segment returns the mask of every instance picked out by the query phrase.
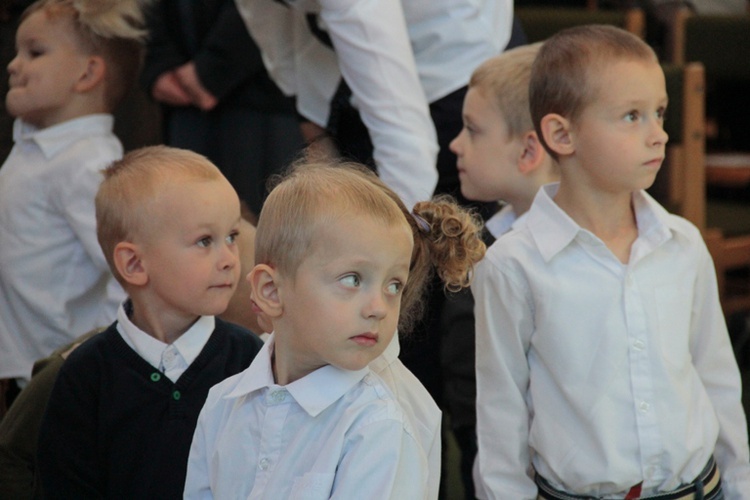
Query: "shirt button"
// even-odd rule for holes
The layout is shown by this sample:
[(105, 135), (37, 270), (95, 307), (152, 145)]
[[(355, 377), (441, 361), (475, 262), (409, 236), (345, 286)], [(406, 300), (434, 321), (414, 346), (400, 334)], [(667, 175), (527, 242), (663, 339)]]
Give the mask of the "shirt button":
[(181, 398), (181, 394), (179, 390), (175, 390), (172, 395), (173, 395), (174, 400), (178, 400)]
[(637, 350), (643, 350), (645, 347), (645, 342), (644, 342), (641, 340), (635, 340), (633, 343), (633, 347)]
[(645, 413), (649, 411), (650, 407), (649, 403), (645, 402), (641, 402), (639, 405), (639, 410), (640, 408), (641, 412)]
[(271, 400), (276, 403), (284, 401), (285, 397), (285, 393), (282, 391), (278, 391), (271, 394)]
[(153, 372), (150, 377), (153, 382), (157, 382), (160, 380), (161, 376), (161, 374), (157, 372)]
[(270, 464), (270, 460), (268, 458), (264, 458), (259, 461), (259, 466), (258, 464), (259, 469), (263, 471), (267, 470)]

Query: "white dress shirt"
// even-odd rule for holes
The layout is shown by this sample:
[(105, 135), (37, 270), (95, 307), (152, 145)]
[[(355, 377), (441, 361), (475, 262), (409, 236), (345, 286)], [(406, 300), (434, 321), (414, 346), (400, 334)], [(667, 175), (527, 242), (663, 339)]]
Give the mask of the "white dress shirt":
[(368, 367), (383, 380), (394, 395), (404, 413), (409, 419), (428, 461), (428, 499), (437, 499), (439, 491), (442, 459), (441, 438), (442, 413), (430, 394), (422, 384), (402, 362), (399, 358), (400, 346), (398, 335), (394, 335), (393, 339), (382, 355), (372, 361)]
[(286, 386), (280, 386), (274, 383), (271, 361), (274, 344), (273, 334), (247, 369), (213, 387), (200, 414), (189, 457), (184, 498), (303, 499), (419, 499), (427, 497), (427, 460), (415, 432), (385, 383), (368, 368), (358, 371), (346, 371), (327, 365)]
[(512, 205), (508, 204), (505, 204), (486, 221), (485, 227), (494, 238), (498, 238), (510, 230), (518, 219)]
[(487, 498), (536, 498), (537, 489), (527, 473), (530, 464), (556, 487), (573, 493), (613, 498), (643, 481), (643, 495), (672, 490), (695, 479), (714, 453), (719, 466), (727, 499), (750, 498), (750, 466), (747, 426), (741, 402), (740, 378), (720, 306), (713, 264), (698, 230), (684, 219), (669, 214), (643, 191), (632, 196), (639, 233), (627, 264), (622, 264), (596, 236), (579, 226), (553, 202), (557, 183), (541, 189), (524, 221), (495, 242), (479, 266), (471, 289), (476, 300), (477, 408), (479, 449), (476, 479)]
[[(353, 105), (359, 109), (374, 146), (374, 157), (380, 177), (403, 198), (408, 207), (431, 196), (437, 181), (436, 169), (437, 138), (427, 105), (466, 85), (471, 72), (484, 60), (501, 52), (510, 38), (513, 3), (509, 0), (292, 0), (286, 2), (293, 10), (266, 0), (236, 0), (240, 12), (262, 53), (270, 74), (285, 93), (298, 95), (298, 108), (303, 115), (322, 126), (326, 124), (328, 103), (336, 88), (339, 74), (343, 75), (353, 94)], [(316, 13), (332, 40), (335, 56), (308, 32), (304, 17), (305, 13)], [(309, 85), (317, 86), (312, 92), (303, 91)]]
[(155, 368), (165, 374), (172, 382), (176, 382), (179, 378), (198, 356), (215, 329), (215, 316), (202, 316), (185, 332), (181, 335), (171, 344), (167, 344), (155, 338), (142, 330), (132, 323), (126, 312), (126, 305), (122, 304), (118, 310), (117, 315), (117, 330), (123, 339), (134, 351)]
[(96, 237), (94, 199), (102, 179), (101, 170), (123, 155), (121, 143), (112, 132), (113, 120), (112, 115), (90, 115), (40, 130), (17, 119), (13, 129), (15, 145), (0, 171), (0, 378), (17, 378), (28, 381), (34, 362), (90, 330), (109, 325), (115, 318), (118, 306), (125, 298), (125, 293), (112, 276)]

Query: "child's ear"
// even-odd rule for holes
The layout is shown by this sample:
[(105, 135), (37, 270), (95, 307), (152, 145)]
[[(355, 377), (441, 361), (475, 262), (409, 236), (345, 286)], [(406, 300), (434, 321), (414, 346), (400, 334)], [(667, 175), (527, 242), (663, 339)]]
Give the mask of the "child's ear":
[(106, 65), (104, 60), (101, 56), (93, 55), (88, 57), (87, 61), (87, 65), (83, 74), (80, 75), (75, 87), (78, 92), (86, 92), (91, 90), (99, 84), (104, 79), (106, 71)]
[(130, 242), (120, 242), (115, 247), (113, 254), (113, 258), (114, 266), (125, 281), (131, 285), (142, 286), (148, 283), (148, 275), (141, 259), (139, 246)]
[(283, 306), (279, 291), (279, 274), (277, 270), (266, 264), (257, 264), (250, 272), (247, 278), (251, 286), (251, 298), (264, 314), (271, 318), (277, 318), (283, 313)]
[(519, 160), (519, 171), (525, 175), (534, 171), (543, 161), (547, 153), (540, 141), (537, 133), (533, 130), (531, 130), (522, 135), (521, 140), (523, 144), (523, 149), (521, 157)]
[(567, 118), (555, 113), (551, 113), (544, 116), (541, 121), (541, 129), (543, 137), (549, 148), (561, 156), (566, 156), (572, 154), (575, 150), (572, 139), (571, 132), (571, 123)]

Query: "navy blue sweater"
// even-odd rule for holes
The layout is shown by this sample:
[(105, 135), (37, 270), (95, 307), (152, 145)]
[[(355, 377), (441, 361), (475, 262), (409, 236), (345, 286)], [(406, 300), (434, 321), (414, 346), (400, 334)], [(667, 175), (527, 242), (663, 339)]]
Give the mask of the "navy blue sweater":
[(200, 354), (175, 383), (155, 369), (128, 346), (113, 325), (74, 350), (61, 369), (47, 407), (39, 437), (38, 462), (45, 498), (82, 498), (177, 499), (182, 497), (189, 451), (198, 416), (210, 388), (217, 383), (245, 369), (263, 345), (258, 337), (241, 327), (216, 319), (216, 327)]

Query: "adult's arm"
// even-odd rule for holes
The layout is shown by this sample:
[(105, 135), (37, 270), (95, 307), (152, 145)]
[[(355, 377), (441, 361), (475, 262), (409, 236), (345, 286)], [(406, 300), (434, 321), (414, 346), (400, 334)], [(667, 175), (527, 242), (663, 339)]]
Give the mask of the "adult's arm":
[[(374, 157), (380, 177), (410, 206), (417, 202), (431, 197), (437, 182), (436, 158), (438, 149), (435, 128), (430, 116), (428, 104), (419, 79), (400, 0), (320, 0), (320, 16), (332, 40), (340, 71), (353, 93), (354, 101), (369, 132), (374, 146)], [(306, 57), (306, 53), (294, 53), (294, 46), (288, 42), (294, 39), (294, 13), (285, 7), (267, 0), (236, 0), (244, 20), (261, 51), (270, 75), (287, 95), (298, 94), (295, 59)]]
[(341, 72), (351, 90), (362, 119), (368, 130), (374, 146), (374, 157), (380, 178), (399, 194), (408, 207), (419, 201), (431, 198), (438, 179), (436, 161), (438, 149), (435, 128), (430, 116), (429, 106), (419, 79), (400, 0), (320, 0), (321, 8), (320, 14), (332, 39)]

